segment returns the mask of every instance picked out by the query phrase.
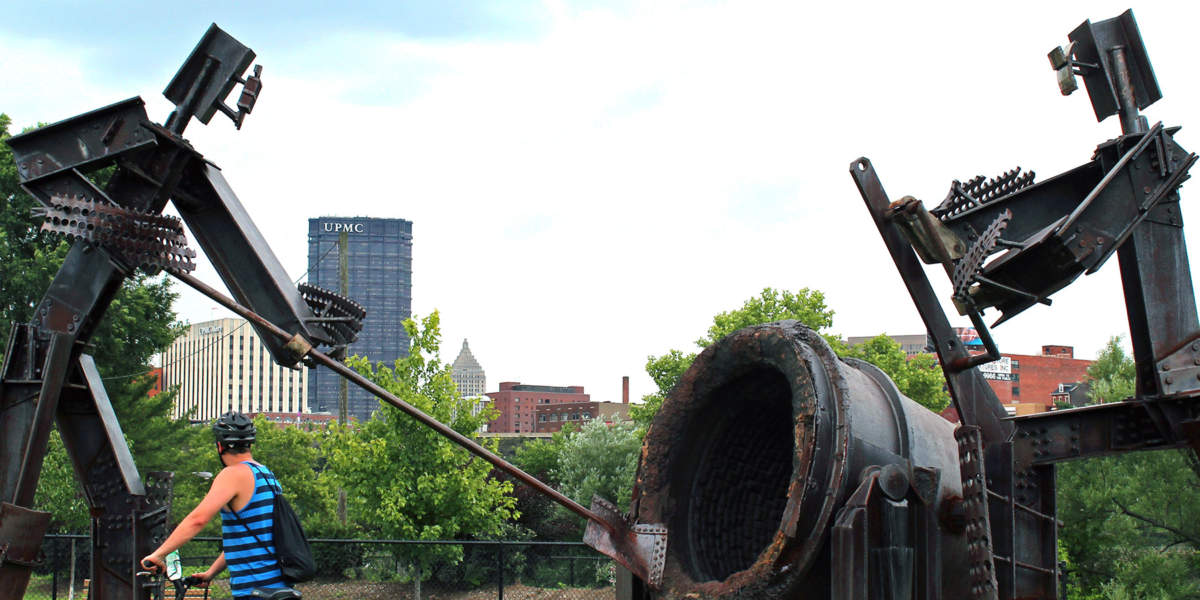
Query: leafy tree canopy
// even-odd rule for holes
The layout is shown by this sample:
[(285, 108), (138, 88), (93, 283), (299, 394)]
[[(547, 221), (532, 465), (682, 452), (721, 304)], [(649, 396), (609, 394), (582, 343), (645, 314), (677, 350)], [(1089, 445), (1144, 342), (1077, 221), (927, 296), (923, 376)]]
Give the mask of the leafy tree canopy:
[(642, 440), (633, 424), (627, 423), (607, 424), (600, 419), (593, 419), (585, 424), (579, 432), (565, 439), (555, 470), (556, 478), (561, 484), (561, 492), (584, 506), (590, 506), (594, 495), (616, 503), (623, 510), (628, 510)]
[[(324, 472), (330, 484), (346, 489), (349, 520), (360, 525), (365, 533), (400, 539), (428, 540), (499, 536), (506, 521), (515, 517), (512, 483), (489, 478), (490, 464), (474, 456), (390, 405), (383, 405), (371, 420), (356, 426), (339, 424), (333, 428), (330, 438), (326, 440), (328, 467)], [(493, 410), (478, 411), (472, 400), (461, 397), (450, 376), (450, 366), (439, 359), (440, 334), (439, 316), (436, 311), (418, 322), (411, 319), (404, 323), (411, 340), (409, 354), (391, 365), (373, 365), (364, 357), (353, 357), (348, 363), (381, 387), (464, 435), (472, 436), (495, 415)], [(461, 548), (423, 548), (408, 558), (419, 562), (456, 557), (432, 556), (439, 553), (461, 554)], [(495, 452), (496, 440), (484, 440), (480, 442)]]
[(1088, 368), (1087, 372), (1091, 385), (1088, 397), (1095, 403), (1120, 401), (1133, 396), (1136, 390), (1136, 367), (1131, 357), (1125, 353), (1120, 336), (1113, 336), (1108, 342), (1093, 364)]
[[(878, 366), (894, 380), (901, 392), (931, 410), (940, 411), (949, 404), (949, 397), (943, 390), (944, 378), (933, 356), (918, 356), (908, 360), (898, 343), (883, 334), (860, 346), (848, 347), (839, 337), (827, 332), (833, 325), (834, 311), (827, 306), (823, 292), (804, 287), (796, 292), (765, 287), (760, 294), (747, 300), (741, 308), (716, 315), (705, 336), (695, 341), (701, 350), (736, 330), (749, 326), (781, 320), (794, 319), (822, 334), (839, 355), (860, 358)], [(672, 349), (665, 354), (647, 358), (646, 369), (658, 388), (654, 393), (644, 396), (642, 404), (630, 406), (631, 417), (643, 430), (648, 427), (664, 400), (698, 354)]]
[[(696, 345), (702, 349), (731, 333), (743, 327), (780, 320), (795, 319), (820, 332), (832, 325), (833, 311), (826, 306), (823, 292), (803, 288), (794, 293), (787, 290), (778, 290), (767, 287), (760, 294), (747, 300), (741, 308), (721, 313), (715, 316), (704, 337), (696, 340)], [(663, 355), (647, 357), (646, 371), (656, 383), (658, 390), (643, 397), (643, 403), (630, 406), (630, 416), (643, 430), (648, 427), (664, 400), (696, 357), (698, 352), (687, 353), (673, 349)]]
[(946, 380), (933, 354), (919, 354), (909, 359), (897, 341), (883, 334), (856, 346), (836, 348), (841, 356), (859, 358), (876, 366), (888, 374), (902, 394), (935, 412), (939, 412), (949, 406), (950, 398), (944, 388)]
[[(1200, 493), (1200, 464), (1191, 450), (1163, 450), (1068, 462), (1058, 468), (1058, 513), (1064, 524), (1060, 539), (1068, 557), (1072, 598), (1146, 598), (1179, 599), (1200, 597)], [(1121, 400), (1134, 392), (1135, 368), (1133, 360), (1122, 349), (1119, 338), (1112, 338), (1089, 371), (1094, 403)]]

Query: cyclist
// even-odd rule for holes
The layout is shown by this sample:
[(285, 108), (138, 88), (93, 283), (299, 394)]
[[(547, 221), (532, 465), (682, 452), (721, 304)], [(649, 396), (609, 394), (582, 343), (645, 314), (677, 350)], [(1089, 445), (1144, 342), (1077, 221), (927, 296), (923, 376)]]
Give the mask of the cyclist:
[(188, 514), (157, 550), (141, 560), (142, 566), (152, 570), (165, 569), (164, 557), (192, 539), (219, 513), (222, 519), (222, 552), (206, 572), (195, 574), (203, 587), (227, 566), (230, 570), (231, 588), (235, 600), (249, 599), (256, 589), (273, 592), (288, 589), (279, 567), (272, 541), (273, 488), (278, 488), (274, 475), (264, 466), (256, 462), (251, 453), (251, 446), (255, 440), (255, 428), (252, 420), (240, 412), (226, 412), (212, 426), (219, 458), (225, 467), (217, 475), (204, 499)]

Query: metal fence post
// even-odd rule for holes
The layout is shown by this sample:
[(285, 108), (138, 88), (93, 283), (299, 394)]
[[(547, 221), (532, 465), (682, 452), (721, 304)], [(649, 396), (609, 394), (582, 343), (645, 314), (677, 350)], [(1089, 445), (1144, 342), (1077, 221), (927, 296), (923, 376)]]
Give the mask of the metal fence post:
[[(51, 600), (57, 600), (58, 577), (61, 564), (58, 560), (55, 560), (52, 571), (51, 590)], [(56, 543), (59, 540), (55, 540)]]
[(497, 543), (497, 556), (498, 578), (498, 600), (503, 600), (504, 582), (504, 564), (503, 560), (504, 550), (504, 546), (503, 542)]
[(572, 557), (568, 557), (569, 573), (569, 584), (571, 587), (575, 587), (575, 559)]
[(69, 569), (69, 573), (68, 594), (69, 600), (74, 600), (75, 594), (76, 569), (77, 555), (76, 556), (77, 549), (76, 542), (78, 540), (72, 536), (71, 541), (71, 545)]

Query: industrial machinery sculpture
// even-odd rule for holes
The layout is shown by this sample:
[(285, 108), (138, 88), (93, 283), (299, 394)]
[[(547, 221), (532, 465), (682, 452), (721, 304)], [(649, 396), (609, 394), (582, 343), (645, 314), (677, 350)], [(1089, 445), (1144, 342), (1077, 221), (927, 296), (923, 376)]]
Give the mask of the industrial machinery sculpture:
[[(857, 159), (849, 169), (929, 332), (962, 424), (957, 427), (904, 397), (884, 373), (866, 362), (837, 358), (823, 338), (794, 321), (741, 329), (703, 351), (672, 391), (647, 434), (629, 515), (597, 497), (587, 509), (360, 376), (335, 359), (356, 336), (366, 311), (350, 300), (317, 288), (293, 285), (218, 169), (181, 137), (192, 117), (206, 123), (219, 111), (241, 128), (263, 85), (252, 52), (213, 24), (164, 93), (177, 107), (163, 126), (148, 120), (140, 98), (129, 99), (10, 139), (23, 187), (38, 200), (43, 229), (66, 235), (74, 245), (29, 324), (14, 324), (0, 375), (0, 598), (20, 598), (38, 561), (49, 514), (31, 507), (51, 425), (57, 424), (93, 514), (91, 599), (145, 600), (157, 585), (138, 578), (136, 560), (158, 544), (167, 526), (170, 475), (139, 476), (86, 344), (121, 282), (136, 268), (165, 271), (251, 321), (276, 362), (290, 367), (324, 365), (588, 520), (585, 541), (622, 564), (617, 595), (633, 598), (831, 598), (835, 600), (1050, 599), (1058, 594), (1054, 463), (1126, 451), (1200, 446), (1200, 328), (1182, 231), (1178, 189), (1197, 158), (1174, 142), (1175, 128), (1149, 124), (1138, 112), (1161, 97), (1133, 16), (1129, 11), (1113, 19), (1080, 25), (1050, 57), (1063, 94), (1073, 92), (1081, 75), (1099, 120), (1119, 114), (1123, 135), (1099, 145), (1088, 163), (1040, 183), (1018, 168), (996, 178), (955, 181), (943, 203), (929, 210), (912, 197), (890, 202), (869, 160)], [(1137, 397), (1121, 402), (1010, 419), (976, 367), (1000, 357), (981, 313), (994, 307), (1005, 321), (1100, 266), (1115, 253), (1119, 259), (1138, 376)], [(953, 305), (976, 326), (987, 352), (971, 355), (952, 329), (919, 261), (942, 264), (953, 284)], [(228, 298), (191, 276), (192, 258), (179, 220), (160, 213), (172, 201), (235, 298)], [(106, 166), (114, 171), (102, 189), (86, 174)], [(236, 110), (223, 100), (241, 84)]]
[[(890, 202), (870, 161), (862, 157), (849, 165), (852, 176), (928, 330), (961, 422), (957, 427), (900, 395), (890, 380), (870, 364), (837, 358), (820, 336), (796, 322), (769, 323), (736, 332), (703, 351), (665, 401), (646, 436), (631, 511), (635, 522), (662, 523), (670, 534), (660, 580), (630, 582), (630, 596), (672, 598), (831, 598), (835, 600), (1052, 599), (1059, 593), (1054, 463), (1130, 451), (1188, 447), (1200, 450), (1200, 331), (1182, 227), (1178, 190), (1197, 158), (1173, 140), (1177, 127), (1151, 126), (1138, 112), (1162, 97), (1132, 14), (1127, 12), (1113, 19), (1079, 25), (1049, 57), (1064, 95), (1076, 90), (1081, 75), (1099, 120), (1118, 114), (1122, 135), (1100, 144), (1086, 164), (1036, 184), (1033, 173), (1015, 169), (996, 177), (953, 182), (944, 201), (930, 210), (911, 196)], [(1126, 401), (1010, 418), (976, 366), (1001, 358), (981, 314), (992, 307), (1004, 322), (1102, 265), (1115, 254), (1120, 266), (1137, 371), (1137, 396)], [(971, 354), (950, 325), (920, 262), (943, 265), (953, 285), (953, 304), (977, 329), (987, 352)]]
[[(139, 476), (92, 357), (85, 353), (87, 342), (122, 282), (137, 269), (164, 271), (249, 320), (277, 363), (289, 367), (324, 365), (597, 525), (591, 542), (634, 573), (650, 579), (645, 548), (663, 536), (628, 526), (621, 516), (585, 508), (356, 373), (337, 360), (359, 333), (366, 310), (351, 300), (308, 284), (294, 285), (219, 170), (181, 136), (193, 117), (207, 124), (217, 112), (227, 115), (239, 130), (262, 90), (261, 65), (245, 75), (256, 54), (213, 24), (163, 92), (177, 106), (163, 126), (148, 120), (141, 98), (132, 98), (9, 139), (22, 187), (40, 203), (34, 213), (43, 219), (42, 229), (66, 236), (73, 246), (29, 324), (14, 324), (0, 371), (0, 599), (20, 598), (41, 558), (41, 544), (51, 515), (31, 507), (51, 428), (56, 422), (92, 515), (92, 570), (89, 597), (95, 600), (140, 600), (161, 596), (161, 582), (140, 575), (136, 559), (151, 552), (165, 538), (171, 487), (171, 474), (147, 474), (148, 483)], [(190, 275), (196, 253), (188, 247), (181, 220), (160, 213), (171, 201), (234, 297), (228, 298)], [(103, 168), (113, 170), (102, 188), (89, 174)], [(224, 101), (238, 84), (242, 88), (234, 109)]]

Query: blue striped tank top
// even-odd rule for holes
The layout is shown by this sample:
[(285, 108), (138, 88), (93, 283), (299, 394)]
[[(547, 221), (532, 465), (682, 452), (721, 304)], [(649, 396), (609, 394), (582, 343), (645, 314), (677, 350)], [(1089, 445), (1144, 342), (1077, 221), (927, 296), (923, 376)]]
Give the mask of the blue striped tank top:
[(273, 514), (275, 491), (281, 489), (274, 475), (263, 465), (243, 461), (255, 474), (255, 491), (249, 502), (239, 511), (231, 513), (229, 505), (221, 509), (222, 525), (222, 545), (230, 575), (232, 593), (235, 598), (248, 597), (255, 588), (278, 588), (287, 587), (279, 567), (272, 538)]

